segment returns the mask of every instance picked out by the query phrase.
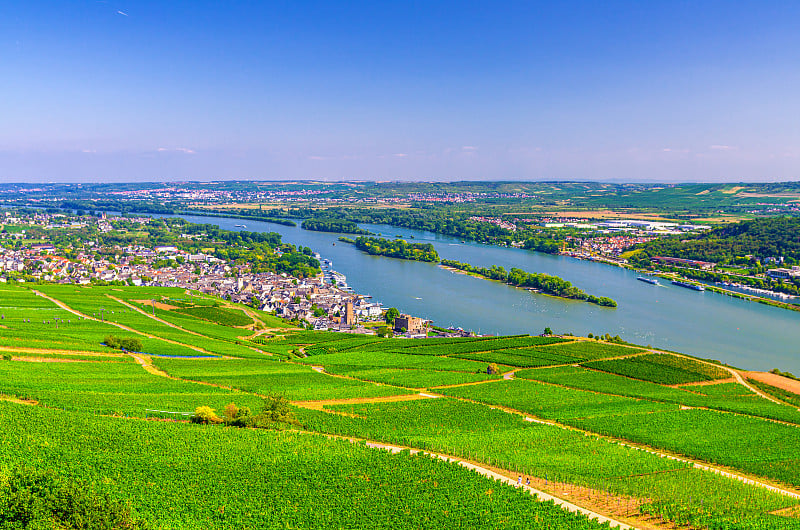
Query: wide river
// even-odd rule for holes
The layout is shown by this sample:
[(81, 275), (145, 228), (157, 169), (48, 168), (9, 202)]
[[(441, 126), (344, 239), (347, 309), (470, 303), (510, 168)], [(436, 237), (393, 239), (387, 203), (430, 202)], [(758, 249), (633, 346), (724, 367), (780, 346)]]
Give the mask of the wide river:
[(638, 273), (609, 265), (517, 249), (466, 242), (432, 233), (381, 225), (361, 225), (388, 238), (399, 236), (414, 242), (432, 242), (441, 257), (481, 266), (496, 265), (555, 275), (564, 278), (588, 293), (616, 299), (618, 308), (603, 308), (589, 303), (564, 300), (537, 294), (498, 283), (451, 272), (432, 264), (368, 255), (337, 239), (340, 234), (316, 232), (270, 223), (239, 219), (183, 215), (190, 222), (218, 224), (223, 229), (278, 232), (286, 242), (309, 247), (332, 261), (335, 270), (346, 275), (348, 284), (359, 294), (369, 295), (387, 307), (397, 307), (400, 311), (433, 320), (435, 325), (461, 327), (485, 334), (539, 334), (547, 326), (557, 333), (617, 335), (630, 342), (684, 352), (751, 370), (767, 370), (778, 368), (800, 374), (800, 313), (745, 301), (710, 292), (698, 292), (669, 284), (656, 286), (635, 280)]

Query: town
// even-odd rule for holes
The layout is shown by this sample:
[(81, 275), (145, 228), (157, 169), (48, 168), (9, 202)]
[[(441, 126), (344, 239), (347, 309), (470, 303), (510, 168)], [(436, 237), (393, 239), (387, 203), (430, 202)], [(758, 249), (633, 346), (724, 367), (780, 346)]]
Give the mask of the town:
[[(433, 332), (429, 321), (394, 311), (389, 322), (382, 304), (370, 301), (370, 296), (355, 293), (346, 284), (344, 276), (332, 269), (330, 260), (325, 259), (317, 274), (301, 278), (282, 272), (253, 272), (252, 264), (218, 258), (210, 247), (204, 253), (182, 249), (180, 243), (160, 245), (104, 245), (101, 236), (130, 231), (131, 224), (143, 228), (154, 221), (148, 217), (98, 216), (70, 216), (60, 213), (35, 213), (31, 215), (16, 215), (6, 212), (2, 222), (0, 257), (0, 282), (46, 282), (83, 285), (122, 285), (156, 287), (175, 287), (218, 296), (235, 303), (242, 303), (312, 329), (364, 334), (390, 333), (397, 337), (420, 338), (430, 336), (466, 336), (470, 334), (456, 329)], [(26, 238), (35, 227), (49, 233), (82, 231), (99, 235), (66, 247)], [(178, 241), (204, 243), (205, 234), (176, 234)], [(271, 251), (279, 257), (287, 250), (278, 246)], [(313, 257), (320, 261), (321, 256), (315, 253)]]

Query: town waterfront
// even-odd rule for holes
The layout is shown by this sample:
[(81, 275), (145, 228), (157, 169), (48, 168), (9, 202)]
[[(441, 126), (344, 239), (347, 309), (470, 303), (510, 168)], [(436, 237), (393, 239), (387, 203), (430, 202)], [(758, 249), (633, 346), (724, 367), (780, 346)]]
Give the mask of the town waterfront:
[(357, 293), (368, 295), (385, 306), (433, 320), (435, 325), (461, 327), (485, 334), (538, 334), (548, 326), (558, 333), (617, 335), (630, 342), (683, 352), (724, 362), (744, 369), (761, 370), (779, 369), (800, 373), (800, 313), (708, 292), (698, 292), (669, 284), (658, 286), (636, 281), (637, 273), (613, 266), (518, 249), (478, 244), (431, 233), (383, 225), (361, 225), (367, 229), (388, 238), (400, 236), (410, 241), (433, 243), (440, 256), (480, 266), (497, 265), (560, 276), (587, 292), (616, 299), (620, 307), (613, 309), (536, 294), (498, 283), (451, 272), (434, 264), (368, 255), (338, 240), (339, 234), (309, 231), (277, 224), (231, 218), (182, 215), (190, 222), (217, 224), (223, 229), (278, 232), (286, 242), (309, 247), (332, 261), (335, 269), (347, 276), (347, 282)]

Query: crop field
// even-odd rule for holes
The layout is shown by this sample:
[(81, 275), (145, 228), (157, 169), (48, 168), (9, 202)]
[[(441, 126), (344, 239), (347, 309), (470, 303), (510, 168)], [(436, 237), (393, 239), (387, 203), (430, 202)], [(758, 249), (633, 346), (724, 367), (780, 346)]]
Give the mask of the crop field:
[(565, 481), (643, 500), (642, 511), (663, 515), (665, 519), (689, 521), (704, 528), (738, 528), (780, 530), (800, 527), (794, 520), (764, 514), (770, 511), (796, 505), (798, 501), (718, 475), (689, 468), (685, 464), (622, 446), (594, 437), (550, 426), (525, 422), (520, 417), (474, 404), (445, 399), (392, 403), (326, 406), (326, 408), (354, 415), (349, 417), (308, 410), (300, 412), (303, 422), (314, 430), (389, 441), (402, 445), (421, 447), (501, 467), (523, 475), (546, 477), (553, 481)]
[(790, 422), (800, 424), (800, 412), (793, 407), (774, 403), (762, 398), (741, 385), (733, 383), (723, 383), (712, 385), (688, 385), (678, 388), (669, 387), (579, 367), (567, 366), (532, 370), (523, 370), (515, 373), (518, 378), (536, 380), (568, 387), (616, 395), (620, 395), (696, 407), (704, 407)]
[(355, 380), (336, 378), (317, 372), (306, 366), (267, 360), (252, 360), (248, 359), (215, 361), (211, 365), (209, 361), (153, 358), (154, 364), (171, 375), (178, 377), (206, 382), (264, 395), (273, 394), (283, 394), (291, 400), (316, 400), (339, 399), (362, 397), (377, 397), (404, 394), (409, 391), (388, 386), (383, 386)]
[(445, 342), (440, 342), (436, 344), (428, 344), (427, 341), (418, 346), (411, 346), (401, 350), (406, 353), (412, 353), (416, 355), (433, 355), (448, 356), (467, 353), (481, 352), (514, 348), (525, 348), (538, 345), (552, 344), (565, 341), (564, 339), (549, 337), (539, 337), (522, 336), (518, 337), (502, 337), (449, 344)]
[(362, 380), (411, 388), (417, 388), (421, 389), (443, 385), (457, 385), (501, 378), (498, 376), (485, 374), (417, 369), (384, 368), (376, 369), (365, 369), (361, 367), (350, 367), (338, 365), (326, 369), (329, 373), (340, 374)]
[(800, 456), (797, 449), (800, 445), (800, 431), (797, 427), (774, 423), (764, 420), (715, 411), (692, 409), (694, 410), (664, 411), (646, 415), (628, 416), (612, 416), (568, 420), (570, 424), (604, 434), (610, 434), (720, 464), (729, 466), (796, 486), (800, 485)]
[(299, 360), (300, 362), (328, 367), (339, 366), (348, 366), (368, 368), (416, 368), (433, 370), (467, 372), (474, 373), (486, 371), (487, 364), (473, 361), (454, 358), (439, 357), (427, 355), (415, 355), (392, 352), (375, 352), (348, 351), (326, 355), (322, 357), (313, 357)]
[(642, 348), (626, 346), (596, 341), (581, 340), (562, 344), (558, 343), (542, 348), (544, 351), (554, 354), (570, 357), (578, 361), (633, 355), (645, 351)]
[(549, 504), (532, 501), (529, 495), (440, 460), (406, 454), (392, 455), (356, 444), (295, 432), (278, 433), (243, 429), (226, 429), (168, 423), (137, 422), (0, 403), (0, 420), (5, 427), (0, 433), (0, 474), (20, 465), (38, 469), (53, 469), (128, 504), (136, 518), (157, 528), (337, 528), (444, 528), (456, 521), (468, 527), (527, 527), (533, 520), (554, 530), (599, 530), (603, 526)]
[(720, 367), (686, 358), (665, 354), (648, 354), (631, 358), (623, 359), (590, 362), (584, 364), (589, 368), (661, 384), (672, 385), (728, 378), (731, 374), (726, 370)]
[(513, 380), (481, 385), (458, 387), (443, 389), (442, 392), (451, 396), (465, 398), (485, 403), (507, 407), (543, 418), (555, 420), (565, 420), (571, 418), (581, 418), (598, 416), (640, 414), (663, 410), (676, 410), (676, 406), (672, 404), (651, 402), (625, 397), (613, 396), (563, 388), (525, 380)]
[(175, 310), (176, 313), (181, 313), (196, 317), (214, 323), (235, 327), (252, 325), (254, 321), (241, 310), (206, 306), (204, 307), (193, 307)]
[(776, 387), (763, 382), (752, 379), (748, 379), (748, 383), (762, 391), (796, 407), (800, 407), (800, 395)]
[(565, 356), (550, 353), (544, 348), (523, 348), (519, 349), (510, 349), (494, 350), (486, 352), (470, 353), (463, 353), (452, 356), (463, 359), (471, 359), (477, 361), (482, 361), (488, 363), (496, 363), (516, 367), (528, 368), (570, 363), (575, 362), (575, 360)]
[[(220, 409), (232, 401), (256, 408), (260, 407), (261, 399), (254, 396), (194, 383), (176, 381), (146, 373), (138, 364), (128, 363), (38, 363), (13, 361), (0, 363), (0, 394), (10, 395), (33, 399), (47, 406), (70, 410), (82, 410), (108, 414), (128, 415), (142, 417), (146, 415), (145, 409), (184, 412), (192, 412), (197, 406), (205, 405)], [(223, 361), (201, 361), (209, 364)]]

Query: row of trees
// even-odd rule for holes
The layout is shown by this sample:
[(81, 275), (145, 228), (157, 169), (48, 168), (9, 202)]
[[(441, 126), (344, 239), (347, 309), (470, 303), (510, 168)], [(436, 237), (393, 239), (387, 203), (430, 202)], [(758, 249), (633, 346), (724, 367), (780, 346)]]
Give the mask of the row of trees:
[(303, 221), (300, 227), (306, 230), (326, 232), (360, 234), (368, 234), (371, 233), (358, 227), (356, 223), (350, 220), (337, 218), (311, 218)]

